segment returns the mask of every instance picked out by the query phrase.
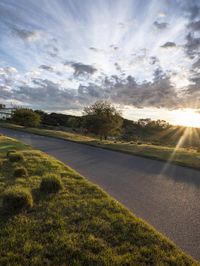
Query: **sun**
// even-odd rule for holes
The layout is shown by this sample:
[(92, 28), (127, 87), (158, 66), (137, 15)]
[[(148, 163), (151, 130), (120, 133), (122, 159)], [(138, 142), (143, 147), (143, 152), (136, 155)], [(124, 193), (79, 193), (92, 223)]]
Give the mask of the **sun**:
[(198, 113), (191, 109), (186, 109), (182, 110), (178, 110), (174, 111), (174, 123), (178, 125), (189, 127), (200, 127), (200, 113)]

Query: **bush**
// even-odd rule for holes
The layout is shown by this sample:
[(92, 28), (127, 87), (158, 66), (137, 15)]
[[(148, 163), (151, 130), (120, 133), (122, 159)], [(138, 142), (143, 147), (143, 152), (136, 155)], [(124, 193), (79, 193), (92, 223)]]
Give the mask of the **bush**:
[(24, 159), (24, 157), (22, 153), (18, 152), (12, 152), (8, 154), (8, 158), (10, 162), (17, 162), (25, 160)]
[(49, 175), (43, 178), (40, 185), (40, 190), (45, 193), (55, 193), (62, 189), (63, 189), (63, 184), (61, 178), (59, 176), (52, 174), (50, 175)]
[(32, 110), (23, 108), (21, 109), (17, 109), (12, 116), (12, 121), (17, 124), (22, 126), (29, 127), (36, 127), (40, 125), (41, 119), (40, 115)]
[(14, 177), (18, 178), (19, 177), (27, 177), (28, 175), (27, 169), (24, 167), (17, 167), (14, 171)]
[(32, 207), (33, 206), (33, 202), (32, 195), (29, 190), (19, 187), (15, 187), (9, 189), (3, 193), (3, 209), (8, 212), (16, 212), (20, 211), (24, 209), (28, 209)]

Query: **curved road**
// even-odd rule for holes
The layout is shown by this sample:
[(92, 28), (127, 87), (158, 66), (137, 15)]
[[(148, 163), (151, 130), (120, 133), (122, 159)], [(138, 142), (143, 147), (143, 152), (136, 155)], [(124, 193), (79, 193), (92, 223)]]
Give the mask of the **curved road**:
[(54, 156), (58, 159), (67, 164), (92, 181), (100, 186), (111, 195), (130, 209), (133, 213), (147, 221), (160, 231), (171, 239), (186, 252), (195, 258), (200, 261), (200, 171), (173, 165), (167, 165), (166, 163), (158, 161), (111, 151), (57, 139), (53, 138), (40, 136), (7, 129), (0, 128), (0, 133), (16, 138), (30, 144), (34, 147)]

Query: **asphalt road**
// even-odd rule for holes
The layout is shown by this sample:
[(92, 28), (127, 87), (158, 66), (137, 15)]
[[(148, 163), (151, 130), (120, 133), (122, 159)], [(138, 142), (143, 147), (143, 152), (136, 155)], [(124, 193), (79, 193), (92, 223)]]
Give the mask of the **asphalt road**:
[(54, 156), (58, 159), (67, 164), (92, 181), (100, 186), (111, 195), (128, 208), (135, 214), (144, 219), (153, 226), (172, 240), (187, 253), (200, 261), (200, 171), (173, 165), (168, 165), (163, 162), (111, 151), (48, 137), (39, 136), (12, 130), (0, 128), (0, 133), (16, 138), (30, 144), (34, 147)]

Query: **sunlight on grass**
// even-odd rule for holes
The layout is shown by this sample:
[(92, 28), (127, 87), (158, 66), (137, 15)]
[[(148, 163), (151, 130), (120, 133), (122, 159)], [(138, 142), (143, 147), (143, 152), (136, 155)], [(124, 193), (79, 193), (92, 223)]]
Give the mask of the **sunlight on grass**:
[[(5, 150), (2, 154), (4, 162), (0, 172), (0, 200), (7, 188), (11, 189), (13, 195), (17, 186), (19, 192), (25, 189), (31, 193), (33, 200), (29, 208), (12, 215), (4, 213), (0, 205), (0, 265), (68, 265), (139, 265), (199, 265), (193, 259), (186, 255), (170, 241), (159, 233), (146, 223), (129, 212), (129, 211), (98, 187), (91, 183), (67, 166), (42, 152), (33, 150), (19, 142), (0, 136), (0, 146), (8, 143), (24, 156), (24, 160), (16, 163), (18, 166), (26, 168), (28, 172), (28, 177), (15, 178), (13, 175), (16, 164), (8, 160), (6, 155), (9, 149)], [(63, 185), (63, 189), (56, 193), (46, 195), (40, 191), (41, 180), (50, 173), (52, 173), (62, 179)]]
[(183, 145), (183, 142), (184, 144), (186, 138), (189, 136), (190, 139), (195, 131), (195, 129), (191, 128), (185, 128), (185, 129), (182, 133), (182, 135), (176, 145), (174, 149), (173, 149), (171, 154), (165, 165), (160, 174), (161, 174), (161, 175), (165, 173), (170, 166), (170, 165), (174, 160), (177, 155), (177, 153)]

